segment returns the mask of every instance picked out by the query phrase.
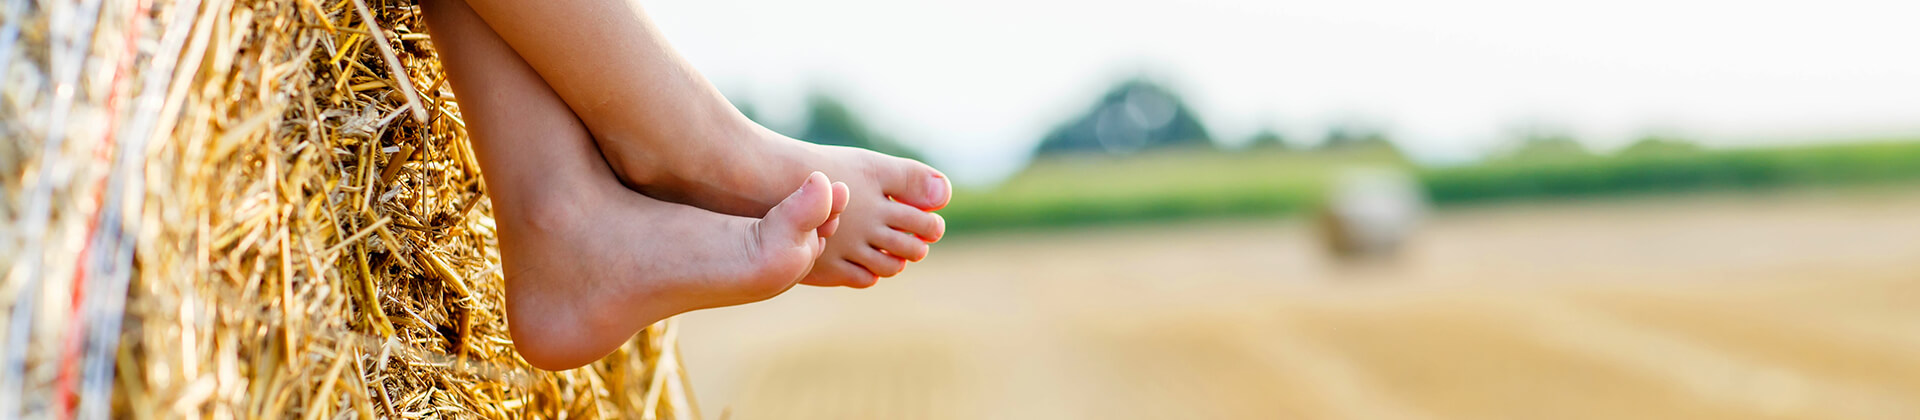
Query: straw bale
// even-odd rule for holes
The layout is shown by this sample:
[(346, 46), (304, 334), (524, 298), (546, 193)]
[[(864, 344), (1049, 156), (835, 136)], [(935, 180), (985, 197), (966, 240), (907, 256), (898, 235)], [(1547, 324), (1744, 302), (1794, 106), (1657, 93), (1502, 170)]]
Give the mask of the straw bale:
[(1, 305), (0, 416), (76, 415), (85, 418), (305, 418), (375, 417), (440, 418), (698, 418), (674, 342), (672, 319), (651, 327), (608, 358), (587, 367), (558, 373), (533, 370), (513, 352), (506, 328), (494, 223), (462, 122), (415, 5), (406, 0), (6, 0), (0, 7), (0, 180)]

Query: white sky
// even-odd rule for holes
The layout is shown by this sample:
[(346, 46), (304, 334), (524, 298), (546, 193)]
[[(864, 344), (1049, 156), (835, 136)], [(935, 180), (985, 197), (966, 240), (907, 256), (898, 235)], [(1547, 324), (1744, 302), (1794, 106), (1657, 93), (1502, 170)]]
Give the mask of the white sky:
[(1381, 124), (1418, 159), (1454, 163), (1479, 156), (1501, 144), (1517, 123), (1530, 121), (1562, 126), (1600, 150), (1616, 147), (1653, 129), (1727, 145), (1920, 133), (1920, 0), (1615, 0), (1611, 1), (1417, 0), (1266, 1), (992, 0), (933, 2), (902, 0), (641, 0), (673, 44), (728, 95), (751, 102), (775, 125), (797, 121), (803, 94), (816, 86), (841, 96), (878, 128), (928, 152), (933, 163), (963, 182), (988, 182), (1016, 168), (1045, 131), (1082, 111), (1106, 88), (1131, 74), (1149, 74), (1181, 91), (1218, 138), (1236, 141), (1269, 124), (1296, 139), (1318, 139), (1330, 123), (1359, 120)]

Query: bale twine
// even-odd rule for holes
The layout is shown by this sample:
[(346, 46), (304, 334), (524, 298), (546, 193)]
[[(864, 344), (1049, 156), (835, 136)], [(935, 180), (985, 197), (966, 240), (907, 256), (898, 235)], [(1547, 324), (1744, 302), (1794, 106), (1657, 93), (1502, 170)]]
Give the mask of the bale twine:
[(503, 284), (491, 211), (459, 114), (415, 5), (405, 0), (0, 0), (0, 191), (0, 317), (0, 417), (194, 418), (699, 418), (674, 342), (672, 319), (650, 327), (612, 355), (587, 367), (558, 373), (531, 368), (513, 352), (504, 319)]

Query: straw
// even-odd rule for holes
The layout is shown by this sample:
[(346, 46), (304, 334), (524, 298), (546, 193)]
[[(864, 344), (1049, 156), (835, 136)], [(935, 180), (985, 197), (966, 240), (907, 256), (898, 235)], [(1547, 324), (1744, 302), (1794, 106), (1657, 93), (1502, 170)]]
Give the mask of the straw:
[(494, 224), (459, 116), (416, 6), (405, 0), (7, 0), (0, 10), (0, 167), (0, 260), (4, 348), (0, 350), (0, 417), (177, 418), (485, 417), (490, 418), (697, 418), (669, 321), (653, 326), (604, 360), (573, 371), (547, 372), (531, 368), (513, 352), (504, 317), (504, 292)]

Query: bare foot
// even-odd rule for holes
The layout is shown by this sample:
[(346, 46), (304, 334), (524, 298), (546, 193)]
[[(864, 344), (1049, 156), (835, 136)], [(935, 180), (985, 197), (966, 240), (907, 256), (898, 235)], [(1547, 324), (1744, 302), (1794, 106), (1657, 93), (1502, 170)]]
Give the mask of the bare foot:
[(627, 185), (655, 197), (741, 216), (758, 216), (786, 195), (787, 183), (814, 170), (852, 186), (852, 203), (841, 219), (842, 226), (804, 284), (865, 287), (903, 270), (906, 261), (919, 260), (927, 255), (927, 244), (944, 234), (944, 221), (927, 212), (944, 206), (951, 196), (945, 176), (923, 164), (862, 150), (811, 145), (775, 134), (744, 118), (711, 84), (674, 51), (636, 2), (621, 0), (582, 0), (557, 7), (541, 2), (505, 0), (466, 0), (462, 7), (484, 19), (490, 36), (512, 45), (514, 66), (537, 69), (534, 78), (552, 88), (588, 127), (606, 159)]
[(627, 190), (608, 178), (605, 184), (574, 189), (561, 184), (521, 212), (502, 212), (499, 222), (500, 244), (507, 281), (507, 313), (514, 343), (521, 356), (534, 366), (553, 370), (566, 369), (592, 362), (612, 351), (639, 330), (666, 317), (693, 310), (748, 303), (770, 298), (792, 287), (811, 267), (826, 244), (821, 230), (830, 217), (837, 197), (844, 206), (845, 191), (836, 191), (823, 174), (815, 173), (760, 219), (724, 215), (684, 205), (661, 202)]
[(907, 261), (917, 262), (927, 257), (930, 251), (928, 244), (938, 241), (945, 233), (945, 221), (932, 211), (944, 207), (951, 197), (951, 185), (943, 174), (920, 162), (881, 154), (863, 149), (805, 144), (806, 148), (817, 149), (815, 153), (790, 156), (801, 164), (849, 178), (853, 196), (841, 217), (845, 235), (828, 238), (828, 247), (802, 282), (811, 285), (865, 288), (877, 283), (877, 277), (890, 277), (903, 272)]
[(847, 205), (848, 189), (816, 172), (787, 176), (774, 203), (743, 218), (646, 197), (623, 186), (583, 125), (552, 90), (460, 0), (424, 0), (422, 6), (457, 97), (496, 217), (506, 289), (506, 312), (517, 352), (533, 366), (554, 370), (578, 367), (604, 356), (647, 325), (681, 312), (764, 300), (790, 288), (812, 267), (838, 223), (837, 214)]
[(629, 186), (654, 197), (736, 215), (755, 215), (773, 206), (781, 196), (778, 180), (817, 170), (851, 187), (851, 201), (840, 217), (840, 226), (823, 255), (801, 283), (819, 286), (870, 287), (880, 278), (901, 274), (908, 262), (920, 261), (929, 254), (929, 245), (944, 236), (944, 220), (932, 212), (945, 206), (951, 197), (951, 185), (942, 173), (922, 163), (858, 148), (818, 145), (791, 139), (741, 118), (740, 135), (705, 141), (735, 144), (730, 149), (744, 151), (725, 159), (725, 164), (710, 164), (710, 160), (688, 156), (676, 159), (663, 157), (685, 152), (686, 148), (658, 147), (642, 142), (598, 139), (614, 169)]

